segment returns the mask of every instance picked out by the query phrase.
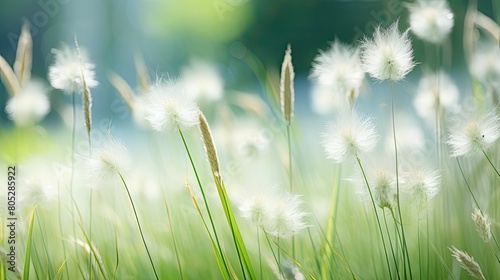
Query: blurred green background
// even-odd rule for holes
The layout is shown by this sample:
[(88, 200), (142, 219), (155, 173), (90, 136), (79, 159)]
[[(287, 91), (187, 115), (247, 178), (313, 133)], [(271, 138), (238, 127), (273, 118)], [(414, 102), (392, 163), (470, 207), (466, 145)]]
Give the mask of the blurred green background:
[[(54, 61), (50, 49), (59, 47), (61, 42), (72, 44), (74, 33), (78, 38), (82, 47), (86, 48), (92, 61), (96, 64), (97, 78), (101, 85), (94, 90), (94, 113), (97, 117), (109, 109), (111, 101), (119, 96), (106, 79), (107, 71), (112, 70), (123, 76), (132, 86), (136, 86), (134, 63), (134, 54), (142, 54), (152, 77), (164, 73), (177, 76), (181, 67), (194, 57), (215, 62), (224, 77), (226, 89), (233, 89), (263, 93), (258, 78), (244, 58), (252, 53), (266, 67), (279, 69), (287, 43), (291, 43), (298, 88), (307, 88), (307, 78), (312, 60), (319, 50), (327, 48), (329, 42), (336, 38), (349, 43), (356, 43), (365, 34), (370, 34), (378, 23), (385, 25), (399, 19), (401, 27), (407, 27), (407, 10), (402, 2), (395, 0), (304, 0), (292, 1), (286, 0), (264, 1), (238, 0), (22, 0), (16, 1), (0, 0), (0, 53), (9, 63), (13, 64), (17, 42), (23, 21), (30, 25), (33, 38), (33, 76), (46, 80), (47, 67)], [(468, 0), (450, 0), (450, 6), (455, 15), (455, 25), (450, 42), (453, 47), (452, 69), (463, 65), (462, 48), (463, 18)], [(0, 85), (0, 118), (5, 125), (7, 120), (4, 110), (7, 95), (4, 87)], [(479, 10), (491, 17), (492, 0), (480, 0), (478, 4)], [(423, 42), (414, 40), (417, 62), (423, 59)], [(53, 102), (65, 97), (57, 91), (50, 95)], [(298, 91), (299, 101), (302, 93)], [(54, 117), (52, 112), (48, 120)]]

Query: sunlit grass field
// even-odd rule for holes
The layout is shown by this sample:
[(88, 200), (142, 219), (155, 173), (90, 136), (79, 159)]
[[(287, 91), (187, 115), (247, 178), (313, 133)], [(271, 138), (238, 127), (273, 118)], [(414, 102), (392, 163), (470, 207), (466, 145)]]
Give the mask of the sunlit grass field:
[[(401, 30), (396, 22), (378, 29), (354, 46), (335, 41), (311, 62), (310, 93), (297, 89), (293, 69), (293, 46), (283, 47), (283, 64), (268, 69), (255, 57), (248, 58), (263, 89), (260, 95), (224, 89), (223, 78), (210, 63), (193, 63), (182, 73), (150, 73), (138, 55), (135, 60), (137, 81), (127, 81), (112, 71), (104, 81), (95, 81), (94, 62), (76, 38), (56, 51), (44, 86), (34, 85), (30, 74), (32, 41), (26, 27), (21, 35), (15, 63), (0, 60), (1, 79), (10, 97), (5, 109), (9, 119), (0, 123), (1, 188), (0, 279), (471, 279), (496, 279), (500, 274), (500, 207), (500, 118), (499, 105), (500, 57), (498, 24), (478, 11), (470, 9), (466, 12), (481, 20), (465, 22), (479, 37), (471, 40), (466, 82), (457, 80), (443, 58), (443, 44), (453, 26), (453, 15), (444, 0), (431, 4), (419, 0), (410, 9), (410, 30)], [(120, 107), (113, 106), (107, 118), (92, 118), (92, 89), (103, 83), (111, 83), (117, 91), (107, 93), (119, 100)], [(415, 61), (411, 44), (418, 39), (429, 45), (437, 61)], [(65, 104), (49, 104), (49, 94), (64, 94)], [(53, 122), (42, 121), (51, 109), (61, 118)], [(420, 9), (444, 16), (449, 22), (437, 21)], [(10, 218), (17, 218), (15, 231), (9, 231)], [(15, 245), (15, 264), (11, 257), (11, 245)], [(15, 195), (15, 204), (7, 203)]]

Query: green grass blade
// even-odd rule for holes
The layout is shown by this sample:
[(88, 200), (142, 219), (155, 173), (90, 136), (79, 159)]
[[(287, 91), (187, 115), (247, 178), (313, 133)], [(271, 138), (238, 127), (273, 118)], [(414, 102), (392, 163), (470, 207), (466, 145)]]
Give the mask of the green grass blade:
[[(224, 211), (232, 233), (236, 247), (238, 255), (250, 279), (256, 279), (255, 273), (252, 266), (246, 247), (243, 240), (238, 226), (231, 206), (229, 200), (225, 187), (224, 182), (218, 178), (214, 174), (214, 179)], [(243, 278), (246, 278), (245, 274)]]
[(206, 230), (211, 241), (214, 252), (216, 256), (216, 260), (223, 278), (226, 280), (230, 279), (229, 275), (230, 271), (233, 275), (234, 280), (235, 279), (237, 278), (232, 269), (229, 269), (226, 265), (225, 261), (214, 240), (211, 234), (207, 224), (203, 216), (197, 200), (189, 184), (186, 181), (186, 186), (188, 189), (192, 200), (198, 213), (202, 220), (204, 226)]
[(54, 280), (61, 279), (63, 270), (67, 262), (67, 257), (60, 266), (57, 271), (56, 275), (54, 276)]
[(31, 255), (32, 243), (32, 237), (34, 223), (35, 211), (36, 207), (34, 207), (31, 212), (30, 215), (27, 240), (26, 250), (25, 261), (24, 259), (23, 279), (29, 280), (30, 270)]

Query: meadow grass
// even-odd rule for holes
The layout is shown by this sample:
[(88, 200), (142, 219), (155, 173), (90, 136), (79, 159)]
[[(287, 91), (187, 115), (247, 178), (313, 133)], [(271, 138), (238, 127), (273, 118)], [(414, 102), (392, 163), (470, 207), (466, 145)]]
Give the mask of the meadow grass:
[[(16, 215), (18, 222), (16, 234), (17, 261), (14, 273), (8, 270), (8, 235), (2, 215), (0, 279), (407, 279), (466, 279), (470, 277), (492, 279), (500, 274), (499, 220), (500, 216), (500, 119), (497, 84), (484, 80), (471, 70), (472, 89), (460, 91), (455, 103), (462, 109), (448, 107), (445, 98), (453, 95), (452, 91), (441, 91), (441, 74), (435, 74), (431, 119), (419, 116), (417, 109), (402, 102), (397, 90), (410, 87), (414, 81), (403, 79), (415, 66), (408, 30), (399, 33), (397, 21), (387, 29), (378, 26), (373, 39), (361, 41), (361, 50), (335, 42), (329, 51), (321, 52), (313, 64), (315, 82), (324, 81), (324, 72), (337, 97), (345, 100), (345, 108), (335, 110), (328, 118), (332, 122), (326, 134), (323, 127), (327, 119), (295, 113), (294, 71), (290, 44), (285, 51), (280, 77), (250, 53), (243, 59), (259, 78), (268, 102), (244, 94), (234, 93), (212, 103), (198, 104), (189, 98), (181, 82), (161, 79), (151, 82), (142, 59), (136, 55), (136, 70), (140, 88), (137, 93), (117, 74), (108, 75), (134, 117), (125, 129), (93, 126), (91, 88), (96, 86), (92, 64), (81, 54), (75, 37), (76, 70), (57, 60), (50, 72), (61, 70), (72, 77), (50, 76), (52, 86), (70, 94), (73, 118), (69, 126), (48, 126), (35, 120), (29, 125), (2, 123), (0, 127), (0, 154), (2, 171), (15, 164), (18, 170)], [(357, 114), (372, 100), (361, 88), (361, 79), (353, 82), (346, 78), (343, 66), (329, 73), (343, 59), (349, 71), (363, 71), (376, 80), (388, 80), (380, 88), (389, 94), (374, 121)], [(26, 79), (30, 77), (30, 59), (19, 60), (15, 70), (0, 56), (0, 70), (11, 99), (23, 94)], [(424, 25), (415, 34), (418, 38), (436, 43), (448, 35), (449, 23), (427, 40)], [(408, 132), (404, 117), (418, 119), (411, 127), (420, 137)], [(83, 113), (76, 113), (76, 95), (82, 93)], [(25, 56), (31, 41), (24, 37), (19, 52)], [(442, 50), (437, 46), (435, 67), (442, 67)], [(7, 172), (1, 172), (0, 180), (6, 182)], [(365, 78), (368, 87), (375, 83)]]

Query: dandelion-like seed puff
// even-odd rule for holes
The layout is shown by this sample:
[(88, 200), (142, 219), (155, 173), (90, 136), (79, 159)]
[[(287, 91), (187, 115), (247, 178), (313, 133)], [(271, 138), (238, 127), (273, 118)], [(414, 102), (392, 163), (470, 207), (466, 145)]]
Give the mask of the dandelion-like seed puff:
[(429, 170), (415, 168), (404, 175), (404, 184), (413, 199), (413, 203), (416, 205), (419, 210), (427, 207), (430, 200), (434, 198), (438, 194), (441, 181), (440, 174), (436, 171), (427, 171)]
[(411, 30), (416, 36), (423, 40), (436, 44), (442, 43), (450, 33), (454, 25), (454, 16), (449, 7), (447, 1), (443, 0), (418, 0), (412, 4), (408, 4), (408, 8), (410, 13), (409, 18)]
[(85, 167), (91, 188), (97, 188), (120, 182), (120, 174), (122, 174), (130, 169), (132, 163), (132, 159), (126, 147), (116, 138), (112, 136), (109, 136), (100, 144), (98, 149), (94, 151), (90, 157), (84, 159)]
[(32, 80), (30, 80), (24, 84), (18, 93), (9, 99), (6, 106), (5, 111), (8, 115), (9, 119), (13, 120), (17, 124), (22, 126), (33, 124), (43, 119), (50, 111), (50, 103), (46, 93), (47, 90), (43, 84)]
[(49, 71), (48, 76), (50, 83), (54, 88), (59, 89), (68, 94), (73, 93), (82, 92), (84, 82), (81, 76), (85, 77), (85, 83), (88, 88), (92, 88), (98, 85), (98, 83), (95, 79), (94, 65), (88, 59), (84, 52), (81, 49), (80, 58), (76, 49), (70, 49), (67, 45), (63, 45), (61, 49), (53, 49), (52, 52), (55, 57), (55, 63), (49, 67)]
[(454, 157), (464, 156), (468, 157), (482, 155), (482, 153), (488, 151), (500, 137), (500, 115), (496, 112), (497, 108), (494, 108), (486, 113), (481, 113), (474, 111), (456, 116), (454, 122), (449, 130), (450, 135), (447, 142), (451, 148), (451, 156)]
[(357, 97), (364, 78), (364, 71), (362, 68), (358, 48), (354, 48), (336, 41), (335, 40), (327, 51), (323, 52), (316, 56), (313, 63), (313, 68), (311, 76), (319, 85), (332, 89), (333, 93), (342, 94), (349, 98), (352, 104)]
[(401, 34), (398, 29), (398, 23), (396, 20), (388, 29), (383, 29), (378, 25), (372, 38), (365, 38), (361, 44), (361, 60), (365, 70), (372, 77), (378, 80), (387, 80), (397, 81), (402, 79), (414, 68), (415, 64), (413, 60), (413, 52), (410, 39), (407, 30)]
[(288, 238), (297, 234), (307, 226), (303, 218), (308, 214), (301, 209), (302, 201), (299, 196), (291, 193), (271, 192), (258, 192), (241, 200), (239, 204), (239, 208), (241, 216), (253, 224), (261, 228), (270, 235), (282, 238)]
[(328, 126), (327, 132), (322, 135), (323, 141), (323, 147), (328, 158), (333, 160), (336, 162), (342, 162), (348, 158), (360, 156), (358, 154), (369, 152), (373, 149), (378, 141), (378, 136), (376, 132), (375, 127), (371, 119), (358, 115), (355, 110), (347, 111), (340, 115), (335, 122)]
[(195, 102), (185, 94), (184, 88), (180, 82), (168, 81), (160, 79), (151, 87), (148, 93), (148, 99), (146, 103), (146, 119), (152, 129), (157, 132), (168, 131), (175, 131), (177, 128), (181, 130), (187, 130), (199, 124), (199, 110)]

